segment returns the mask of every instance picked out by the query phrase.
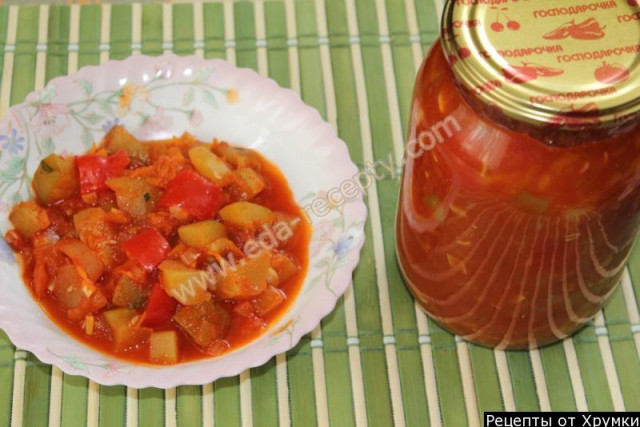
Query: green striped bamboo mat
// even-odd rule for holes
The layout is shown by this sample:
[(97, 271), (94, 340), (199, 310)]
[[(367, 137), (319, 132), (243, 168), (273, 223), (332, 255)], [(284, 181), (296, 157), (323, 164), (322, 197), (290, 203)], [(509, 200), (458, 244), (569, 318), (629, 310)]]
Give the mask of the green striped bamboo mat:
[[(640, 246), (635, 252), (618, 291), (598, 319), (573, 338), (539, 351), (505, 353), (470, 345), (445, 332), (417, 310), (402, 281), (395, 261), (393, 223), (399, 181), (390, 179), (377, 182), (368, 195), (370, 218), (366, 228), (367, 239), (352, 286), (333, 313), (294, 349), (259, 368), (200, 387), (190, 386), (167, 390), (102, 387), (83, 378), (65, 375), (12, 345), (0, 331), (0, 426), (70, 426), (81, 425), (122, 426), (273, 425), (446, 426), (481, 425), (483, 410), (575, 411), (640, 410)], [(8, 6), (0, 9), (0, 114), (53, 77), (73, 72), (80, 67), (136, 53), (156, 55), (169, 51), (226, 59), (240, 66), (252, 68), (297, 91), (335, 126), (357, 164), (401, 154), (415, 72), (427, 48), (437, 38), (441, 0), (275, 0), (199, 3)]]

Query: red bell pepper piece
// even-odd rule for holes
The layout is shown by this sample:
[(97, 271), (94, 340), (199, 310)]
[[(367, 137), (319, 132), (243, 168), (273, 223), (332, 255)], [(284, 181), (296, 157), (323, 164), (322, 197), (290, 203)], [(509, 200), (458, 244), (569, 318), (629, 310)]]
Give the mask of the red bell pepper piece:
[(174, 206), (178, 206), (184, 209), (195, 218), (201, 220), (213, 218), (221, 207), (222, 203), (222, 193), (221, 189), (197, 173), (191, 170), (182, 170), (174, 179), (170, 181), (164, 194), (158, 202), (158, 206), (168, 208)]
[(141, 326), (148, 327), (153, 327), (160, 326), (168, 321), (174, 315), (177, 305), (177, 301), (166, 293), (160, 284), (155, 284), (152, 290), (146, 307), (142, 317)]
[(154, 228), (147, 228), (126, 241), (122, 245), (123, 249), (127, 256), (142, 265), (146, 270), (151, 271), (165, 259), (171, 248), (166, 239)]
[(109, 178), (120, 176), (129, 163), (129, 156), (126, 151), (121, 150), (108, 157), (96, 155), (87, 155), (77, 157), (76, 163), (78, 168), (80, 185), (82, 194), (86, 194), (107, 189), (106, 182)]

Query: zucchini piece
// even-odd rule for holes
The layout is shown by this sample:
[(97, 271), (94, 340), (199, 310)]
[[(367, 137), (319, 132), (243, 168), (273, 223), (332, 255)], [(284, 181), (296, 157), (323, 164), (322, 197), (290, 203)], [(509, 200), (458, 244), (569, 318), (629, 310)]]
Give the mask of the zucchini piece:
[(122, 308), (107, 311), (103, 313), (103, 317), (110, 330), (112, 339), (117, 350), (121, 351), (144, 342), (148, 340), (152, 332), (152, 328), (141, 327), (138, 325), (139, 315), (135, 310)]
[(79, 190), (79, 184), (78, 175), (74, 159), (70, 157), (62, 157), (56, 154), (51, 154), (41, 161), (39, 166), (34, 175), (32, 184), (38, 200), (44, 204), (49, 205), (72, 196)]
[(285, 293), (273, 286), (268, 286), (263, 293), (258, 296), (254, 301), (254, 305), (257, 311), (260, 316), (264, 316), (272, 311), (284, 302), (286, 299)]
[(81, 269), (71, 264), (67, 264), (56, 270), (55, 274), (52, 291), (57, 303), (62, 309), (66, 311), (67, 317), (72, 320), (81, 320), (87, 315), (107, 305), (107, 301), (99, 288), (91, 281), (87, 277)]
[(278, 276), (279, 282), (281, 284), (285, 282), (292, 277), (297, 273), (299, 268), (295, 262), (288, 256), (283, 254), (273, 254), (271, 261), (271, 266), (276, 272)]
[(56, 244), (56, 248), (70, 259), (74, 264), (82, 269), (92, 281), (96, 281), (101, 277), (104, 272), (104, 266), (101, 261), (86, 244), (76, 239), (67, 238), (60, 241)]
[(214, 144), (213, 151), (218, 155), (223, 157), (230, 164), (237, 168), (248, 167), (259, 168), (261, 164), (259, 156), (253, 151), (248, 149), (230, 146), (224, 142), (219, 144)]
[(109, 268), (113, 267), (117, 253), (116, 234), (108, 221), (113, 212), (108, 214), (100, 208), (95, 207), (82, 210), (74, 215), (74, 224), (80, 240), (89, 246), (99, 258), (105, 267)]
[(147, 295), (143, 286), (140, 285), (133, 281), (130, 277), (123, 275), (118, 280), (113, 292), (112, 301), (113, 305), (117, 307), (136, 309), (140, 309), (143, 308), (147, 300)]
[(150, 339), (149, 359), (154, 362), (166, 364), (177, 364), (179, 351), (178, 350), (178, 337), (176, 331), (162, 331), (152, 333)]
[(243, 253), (232, 241), (225, 237), (218, 239), (212, 243), (207, 247), (207, 253), (216, 256), (226, 256), (231, 253), (235, 257), (241, 258), (245, 255)]
[(46, 229), (50, 226), (50, 221), (46, 210), (35, 202), (30, 201), (18, 203), (12, 210), (9, 216), (11, 222), (19, 233), (24, 237), (29, 238), (38, 232)]
[(234, 172), (243, 184), (243, 189), (248, 199), (252, 199), (253, 198), (263, 191), (266, 185), (264, 180), (261, 175), (251, 168), (245, 167), (247, 168), (239, 168)]
[(189, 268), (182, 263), (175, 260), (165, 260), (157, 267), (160, 270), (161, 284), (166, 293), (184, 305), (194, 305), (201, 304), (207, 301), (211, 298), (211, 294), (207, 291), (209, 280), (206, 272)]
[(192, 224), (179, 227), (178, 232), (180, 239), (184, 244), (198, 248), (205, 249), (212, 243), (220, 238), (227, 237), (226, 227), (218, 221), (210, 220), (193, 223)]
[(220, 275), (216, 288), (216, 294), (223, 299), (250, 298), (260, 295), (266, 289), (270, 266), (270, 257), (267, 253), (263, 252), (256, 258), (245, 258), (234, 268), (233, 268), (224, 275)]
[(268, 271), (268, 273), (266, 281), (269, 286), (271, 286), (278, 287), (280, 283), (279, 278), (276, 271), (271, 267), (270, 267)]
[(78, 307), (82, 302), (84, 298), (83, 287), (83, 281), (81, 276), (74, 265), (68, 264), (62, 266), (56, 271), (53, 292), (55, 298), (58, 304), (62, 309), (67, 310)]
[(216, 341), (224, 339), (231, 323), (231, 317), (223, 307), (211, 300), (202, 304), (190, 306), (183, 306), (179, 308), (173, 319), (188, 336), (201, 348), (205, 351), (214, 352), (216, 345)]
[(154, 186), (146, 182), (143, 178), (123, 177), (119, 177), (106, 180), (106, 185), (115, 192), (118, 208), (129, 213), (135, 217), (142, 217), (152, 210), (159, 197), (159, 190)]
[(150, 163), (149, 148), (142, 143), (121, 126), (114, 126), (107, 134), (104, 138), (103, 142), (109, 154), (113, 154), (118, 151), (121, 150), (127, 151), (131, 157), (144, 164)]
[(256, 229), (263, 224), (273, 222), (275, 218), (275, 214), (269, 208), (249, 202), (242, 201), (227, 205), (219, 211), (219, 215), (223, 219), (224, 223), (234, 227), (250, 230)]
[(224, 161), (213, 153), (209, 148), (202, 146), (198, 146), (189, 150), (189, 157), (196, 171), (209, 180), (217, 185), (224, 186), (230, 183), (233, 179), (231, 170)]

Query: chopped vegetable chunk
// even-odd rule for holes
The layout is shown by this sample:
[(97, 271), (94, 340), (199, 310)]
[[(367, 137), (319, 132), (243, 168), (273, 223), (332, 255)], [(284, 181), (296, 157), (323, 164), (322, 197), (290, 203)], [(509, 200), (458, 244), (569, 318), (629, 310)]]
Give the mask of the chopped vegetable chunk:
[(78, 157), (76, 161), (79, 175), (80, 186), (82, 194), (86, 194), (107, 189), (106, 182), (109, 178), (120, 176), (129, 163), (129, 156), (123, 149), (108, 157), (97, 155), (89, 155)]
[(138, 345), (149, 339), (153, 329), (139, 326), (139, 314), (134, 310), (123, 308), (105, 311), (103, 316), (110, 330), (112, 339), (116, 349), (121, 351), (133, 346)]
[(234, 257), (241, 257), (244, 255), (236, 245), (228, 238), (223, 237), (216, 240), (207, 247), (207, 252), (214, 255), (226, 257), (229, 254), (233, 254)]
[(114, 260), (116, 249), (116, 235), (113, 224), (110, 221), (107, 213), (100, 208), (89, 208), (79, 212), (74, 215), (73, 219), (76, 231), (81, 241), (88, 245), (99, 257), (105, 267), (110, 267), (114, 264)]
[(182, 242), (187, 245), (199, 248), (205, 248), (215, 241), (223, 237), (227, 237), (227, 233), (224, 225), (217, 221), (210, 220), (208, 221), (203, 221), (180, 227), (177, 231)]
[(147, 228), (123, 243), (123, 249), (129, 258), (135, 260), (146, 269), (150, 271), (154, 269), (166, 256), (170, 249), (169, 244), (163, 236), (154, 228)]
[(200, 304), (210, 299), (211, 295), (207, 290), (208, 277), (206, 272), (189, 268), (179, 261), (170, 260), (166, 260), (158, 267), (161, 273), (161, 282), (164, 290), (172, 297), (184, 305), (193, 305)]
[(142, 325), (145, 326), (155, 327), (167, 322), (172, 317), (175, 312), (177, 304), (176, 300), (168, 295), (164, 290), (160, 284), (155, 284), (152, 290), (142, 318)]
[(267, 286), (267, 279), (269, 274), (270, 262), (269, 255), (263, 252), (257, 258), (251, 259), (244, 259), (238, 266), (225, 276), (221, 277), (216, 288), (216, 293), (221, 297), (226, 299), (239, 298), (248, 298), (258, 295), (264, 291)]
[(35, 173), (33, 180), (33, 186), (38, 199), (43, 204), (48, 205), (72, 196), (79, 190), (78, 174), (74, 158), (63, 157), (56, 154), (51, 154), (43, 159)]
[(277, 254), (272, 257), (271, 262), (271, 266), (276, 272), (278, 276), (279, 282), (284, 282), (295, 276), (299, 269), (295, 262), (291, 258), (286, 255), (282, 254)]
[(195, 172), (188, 170), (184, 170), (177, 175), (168, 185), (164, 194), (161, 198), (158, 204), (161, 207), (178, 207), (183, 209), (195, 218), (203, 220), (213, 218), (218, 211), (222, 203), (221, 189)]
[(269, 209), (263, 206), (249, 202), (237, 202), (226, 206), (220, 210), (220, 217), (223, 219), (224, 223), (237, 228), (254, 229), (258, 228), (260, 225), (273, 222), (275, 218), (274, 213)]
[(254, 169), (250, 168), (238, 168), (235, 173), (243, 184), (242, 189), (245, 193), (247, 199), (252, 199), (264, 190), (266, 184), (263, 179)]
[(74, 264), (80, 268), (82, 268), (89, 278), (94, 281), (98, 280), (102, 275), (104, 271), (104, 266), (101, 261), (86, 244), (76, 239), (63, 239), (56, 244), (57, 248), (68, 257)]
[(250, 167), (254, 168), (259, 167), (262, 162), (253, 150), (237, 147), (232, 147), (225, 143), (214, 144), (213, 150), (217, 154), (223, 157), (230, 164), (237, 168)]
[(173, 319), (190, 337), (203, 351), (210, 351), (216, 340), (223, 339), (225, 336), (230, 324), (230, 315), (218, 303), (209, 301), (202, 304), (190, 306), (186, 306), (179, 308)]
[(50, 225), (50, 221), (48, 216), (47, 211), (34, 202), (21, 202), (13, 208), (9, 216), (10, 220), (18, 232), (20, 232), (23, 236), (28, 238), (40, 231), (47, 229)]
[(217, 156), (209, 149), (202, 146), (192, 148), (189, 152), (189, 157), (197, 172), (209, 180), (217, 185), (222, 186), (226, 185), (232, 181), (232, 172), (225, 162)]
[(264, 316), (272, 311), (285, 301), (286, 297), (284, 293), (280, 290), (272, 286), (268, 286), (263, 293), (258, 296), (255, 301), (255, 306), (257, 311), (259, 315)]
[(156, 332), (151, 335), (150, 340), (150, 360), (156, 362), (166, 364), (172, 364), (178, 362), (178, 336), (176, 332), (171, 330), (169, 331)]
[(113, 154), (121, 150), (125, 151), (134, 159), (143, 164), (149, 163), (149, 150), (147, 146), (142, 143), (136, 138), (128, 132), (121, 126), (114, 126), (107, 134), (104, 139), (104, 144), (109, 154)]
[(154, 205), (159, 197), (159, 190), (155, 187), (149, 184), (143, 178), (121, 177), (116, 178), (112, 178), (106, 181), (106, 185), (115, 192), (118, 208), (126, 212), (135, 217), (141, 217), (152, 211)]
[(70, 265), (66, 265), (58, 269), (53, 287), (53, 293), (57, 302), (61, 309), (65, 310), (69, 319), (75, 320), (79, 320), (83, 318), (88, 314), (105, 306), (107, 302), (102, 293), (76, 266)]
[(112, 302), (114, 306), (127, 308), (138, 309), (142, 308), (146, 301), (146, 293), (143, 287), (135, 282), (129, 277), (123, 275), (118, 281), (113, 291)]

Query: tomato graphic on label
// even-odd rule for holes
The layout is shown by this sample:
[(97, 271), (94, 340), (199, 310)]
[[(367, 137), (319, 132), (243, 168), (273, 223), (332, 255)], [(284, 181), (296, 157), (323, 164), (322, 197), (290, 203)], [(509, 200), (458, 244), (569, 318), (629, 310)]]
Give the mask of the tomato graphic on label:
[(549, 124), (560, 127), (579, 128), (601, 124), (599, 117), (600, 111), (596, 103), (589, 103), (577, 108), (572, 104), (567, 108), (562, 110), (548, 122)]
[(598, 81), (605, 84), (616, 84), (621, 83), (625, 81), (630, 78), (630, 73), (628, 69), (623, 66), (619, 64), (611, 64), (604, 62), (602, 66), (595, 71), (595, 76)]
[(523, 62), (521, 66), (511, 66), (503, 69), (503, 74), (509, 83), (522, 84), (535, 80), (539, 77), (555, 77), (564, 74), (564, 71), (560, 69), (548, 67), (532, 63)]
[(580, 40), (597, 40), (603, 38), (605, 35), (604, 30), (607, 26), (601, 26), (595, 18), (589, 18), (586, 20), (577, 24), (574, 20), (565, 23), (556, 29), (544, 35), (543, 37), (548, 40), (556, 40), (565, 39), (569, 37)]
[[(496, 20), (489, 26), (493, 31), (499, 33), (504, 32), (506, 28), (512, 31), (517, 31), (521, 28), (521, 24), (516, 21), (511, 19), (505, 12), (510, 9), (506, 7), (504, 8), (492, 7), (489, 9), (496, 11)], [(502, 12), (506, 20), (506, 26), (500, 22)]]
[(628, 0), (627, 3), (631, 6), (639, 6), (640, 4), (640, 0)]

